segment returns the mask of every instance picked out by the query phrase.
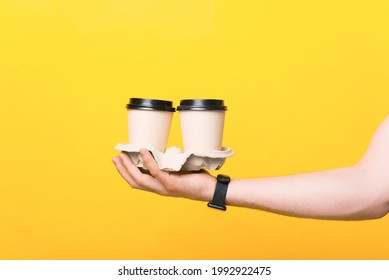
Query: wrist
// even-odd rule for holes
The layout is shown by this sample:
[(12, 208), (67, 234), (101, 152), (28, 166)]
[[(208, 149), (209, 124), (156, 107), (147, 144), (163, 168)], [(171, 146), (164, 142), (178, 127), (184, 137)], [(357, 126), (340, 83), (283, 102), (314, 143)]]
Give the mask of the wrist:
[(204, 201), (208, 201), (212, 200), (215, 190), (217, 181), (215, 176), (209, 176), (209, 179), (206, 185), (204, 192)]

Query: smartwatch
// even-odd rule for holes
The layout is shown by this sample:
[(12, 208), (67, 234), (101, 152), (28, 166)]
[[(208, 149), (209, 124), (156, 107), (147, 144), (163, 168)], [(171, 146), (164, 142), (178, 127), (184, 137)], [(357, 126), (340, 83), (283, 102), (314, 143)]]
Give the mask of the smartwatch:
[(208, 204), (208, 208), (209, 207), (225, 211), (227, 209), (225, 205), (225, 200), (228, 188), (230, 181), (231, 180), (229, 176), (220, 174), (216, 177), (217, 181), (213, 198)]

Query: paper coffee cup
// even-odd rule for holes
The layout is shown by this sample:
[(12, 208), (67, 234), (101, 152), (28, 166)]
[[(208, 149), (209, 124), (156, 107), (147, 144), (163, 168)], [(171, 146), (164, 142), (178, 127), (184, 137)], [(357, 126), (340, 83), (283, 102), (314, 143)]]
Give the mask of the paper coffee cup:
[(183, 143), (185, 152), (192, 149), (211, 150), (221, 150), (223, 134), (226, 107), (223, 100), (209, 99), (189, 99), (185, 100), (181, 100), (180, 105), (177, 109), (179, 112)]
[(162, 152), (164, 152), (166, 148), (173, 114), (175, 111), (172, 101), (138, 98), (131, 98), (126, 107), (128, 112), (128, 138), (129, 144), (135, 144), (141, 146), (151, 146)]

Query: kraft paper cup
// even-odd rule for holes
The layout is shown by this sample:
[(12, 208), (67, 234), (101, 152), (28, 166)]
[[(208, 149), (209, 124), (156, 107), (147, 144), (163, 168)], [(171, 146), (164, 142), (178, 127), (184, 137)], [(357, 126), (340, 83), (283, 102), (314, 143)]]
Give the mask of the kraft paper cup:
[(141, 146), (151, 146), (162, 152), (164, 152), (166, 148), (173, 114), (175, 110), (171, 101), (151, 99), (135, 98), (131, 98), (126, 107), (128, 115), (128, 138), (129, 144), (133, 144)]
[(221, 150), (223, 134), (226, 107), (223, 100), (209, 99), (188, 99), (184, 100), (181, 100), (180, 105), (177, 109), (179, 112), (183, 143), (185, 152), (186, 151), (194, 149), (199, 150)]

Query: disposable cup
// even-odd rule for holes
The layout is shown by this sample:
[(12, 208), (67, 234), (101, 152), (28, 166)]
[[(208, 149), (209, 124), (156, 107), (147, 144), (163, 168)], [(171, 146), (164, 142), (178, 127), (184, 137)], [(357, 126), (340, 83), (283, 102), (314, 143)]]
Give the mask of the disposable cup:
[(133, 144), (141, 146), (151, 146), (160, 151), (164, 152), (166, 148), (173, 114), (175, 110), (171, 101), (139, 98), (131, 98), (126, 107), (128, 116), (128, 138), (129, 144)]
[(180, 105), (177, 109), (179, 112), (183, 143), (185, 152), (186, 151), (194, 149), (199, 150), (221, 150), (224, 126), (225, 114), (227, 108), (224, 104), (224, 100), (210, 99), (187, 99), (185, 100), (181, 100)]

